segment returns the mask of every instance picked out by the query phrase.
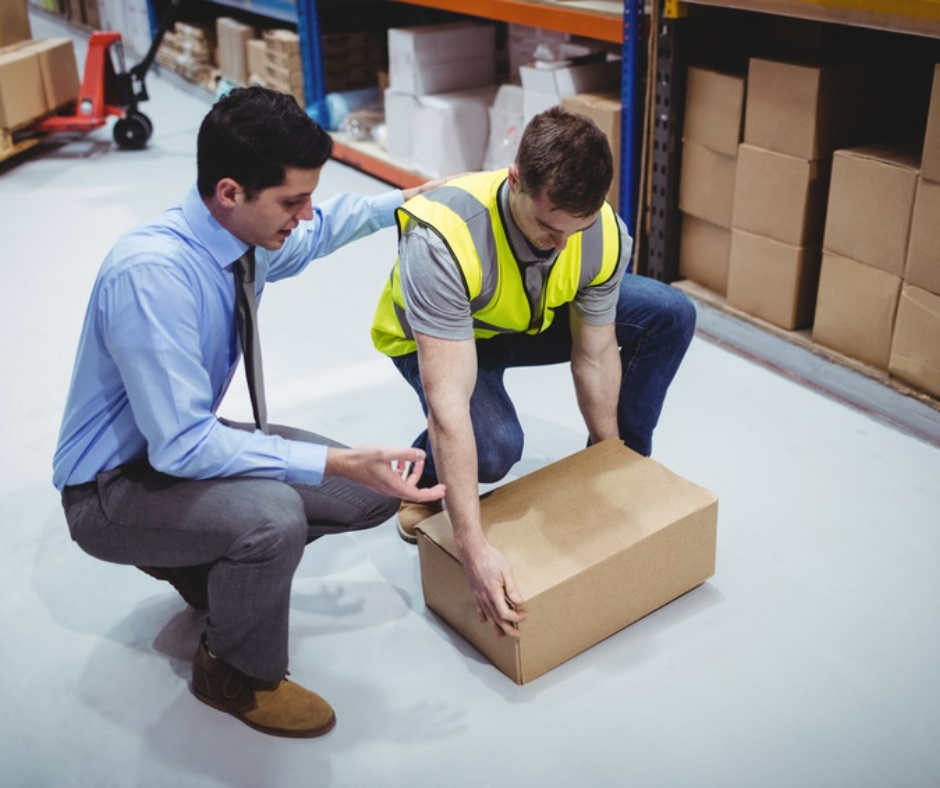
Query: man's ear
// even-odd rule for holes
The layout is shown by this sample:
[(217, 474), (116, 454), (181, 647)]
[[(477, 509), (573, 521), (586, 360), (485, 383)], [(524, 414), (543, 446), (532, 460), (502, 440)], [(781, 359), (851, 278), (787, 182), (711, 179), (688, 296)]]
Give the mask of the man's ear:
[(514, 162), (509, 165), (508, 170), (509, 183), (511, 191), (515, 193), (520, 190), (520, 183), (518, 165)]
[(240, 200), (244, 199), (244, 190), (234, 179), (228, 178), (222, 178), (217, 182), (215, 190), (215, 195), (218, 202), (225, 208), (234, 208)]

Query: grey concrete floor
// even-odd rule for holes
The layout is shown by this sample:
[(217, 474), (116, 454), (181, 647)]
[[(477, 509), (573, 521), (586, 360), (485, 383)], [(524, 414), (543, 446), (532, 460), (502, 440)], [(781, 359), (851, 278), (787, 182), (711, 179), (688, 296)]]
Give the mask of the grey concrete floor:
[[(337, 729), (321, 740), (293, 741), (265, 737), (195, 701), (187, 689), (190, 661), (203, 621), (169, 589), (131, 568), (96, 562), (71, 543), (51, 480), (51, 461), (86, 299), (100, 261), (120, 232), (178, 199), (194, 178), (195, 131), (209, 104), (154, 76), (148, 80), (155, 137), (143, 152), (119, 152), (106, 128), (66, 145), (48, 147), (0, 170), (0, 268), (7, 284), (0, 326), (5, 451), (0, 455), (0, 709), (0, 780), (5, 786), (537, 786), (858, 787), (923, 788), (940, 785), (940, 451), (697, 337), (671, 391), (656, 439), (655, 458), (720, 497), (717, 573), (706, 584), (523, 688), (511, 683), (424, 609), (416, 551), (397, 537), (392, 521), (373, 531), (321, 540), (308, 550), (296, 577), (292, 606), (291, 677), (326, 696), (338, 711)], [(408, 444), (422, 425), (417, 401), (390, 364), (371, 348), (368, 329), (376, 298), (394, 257), (395, 232), (389, 229), (319, 262), (298, 279), (268, 289), (262, 317), (271, 419), (326, 433), (348, 443)], [(516, 477), (578, 450), (585, 440), (566, 368), (512, 372), (509, 377), (529, 440)], [(319, 198), (344, 190), (379, 193), (384, 185), (333, 162), (325, 168)], [(237, 379), (223, 414), (247, 419), (251, 411)], [(63, 35), (63, 28), (41, 16), (33, 21), (35, 37)]]

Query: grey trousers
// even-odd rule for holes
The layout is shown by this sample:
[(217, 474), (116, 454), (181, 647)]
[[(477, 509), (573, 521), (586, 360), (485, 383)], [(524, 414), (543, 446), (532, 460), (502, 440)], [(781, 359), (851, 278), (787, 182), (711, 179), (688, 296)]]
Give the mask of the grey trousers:
[[(65, 488), (62, 501), (72, 538), (86, 553), (112, 563), (162, 567), (209, 565), (207, 639), (213, 653), (248, 675), (263, 680), (278, 680), (287, 674), (289, 609), (292, 580), (306, 545), (323, 535), (375, 527), (393, 516), (400, 503), (349, 480), (329, 476), (319, 486), (293, 485), (267, 479), (247, 477), (189, 481), (160, 473), (143, 460), (100, 474), (94, 482)], [(342, 444), (306, 431), (271, 424), (270, 431), (286, 438), (335, 446)], [(254, 425), (226, 422), (230, 427), (253, 429)]]

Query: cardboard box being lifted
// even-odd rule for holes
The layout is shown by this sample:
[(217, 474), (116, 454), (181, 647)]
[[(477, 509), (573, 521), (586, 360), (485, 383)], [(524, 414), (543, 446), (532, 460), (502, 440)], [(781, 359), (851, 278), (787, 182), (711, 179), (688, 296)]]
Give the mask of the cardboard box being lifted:
[(419, 557), (426, 604), (518, 685), (527, 683), (692, 589), (714, 575), (717, 525), (717, 497), (677, 475), (658, 463), (635, 453), (616, 440), (607, 440), (496, 489), (481, 499), (481, 517), (486, 538), (505, 555), (511, 566), (528, 617), (520, 626), (520, 640), (496, 636), (490, 625), (479, 621), (446, 512), (425, 520), (418, 528)]

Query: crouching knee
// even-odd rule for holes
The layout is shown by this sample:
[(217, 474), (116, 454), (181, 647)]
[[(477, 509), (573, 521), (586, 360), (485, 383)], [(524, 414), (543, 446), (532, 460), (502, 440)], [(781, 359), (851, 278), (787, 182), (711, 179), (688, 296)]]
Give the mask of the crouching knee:
[(484, 442), (478, 442), (478, 471), (479, 481), (483, 483), (493, 483), (501, 480), (509, 473), (513, 465), (521, 459), (524, 441), (521, 430), (504, 431), (500, 436), (487, 436)]
[(269, 486), (264, 495), (260, 496), (242, 511), (240, 517), (241, 532), (233, 548), (234, 558), (251, 555), (254, 560), (276, 560), (283, 558), (290, 560), (293, 556), (299, 562), (306, 544), (308, 525), (301, 497), (287, 485), (275, 483)]

